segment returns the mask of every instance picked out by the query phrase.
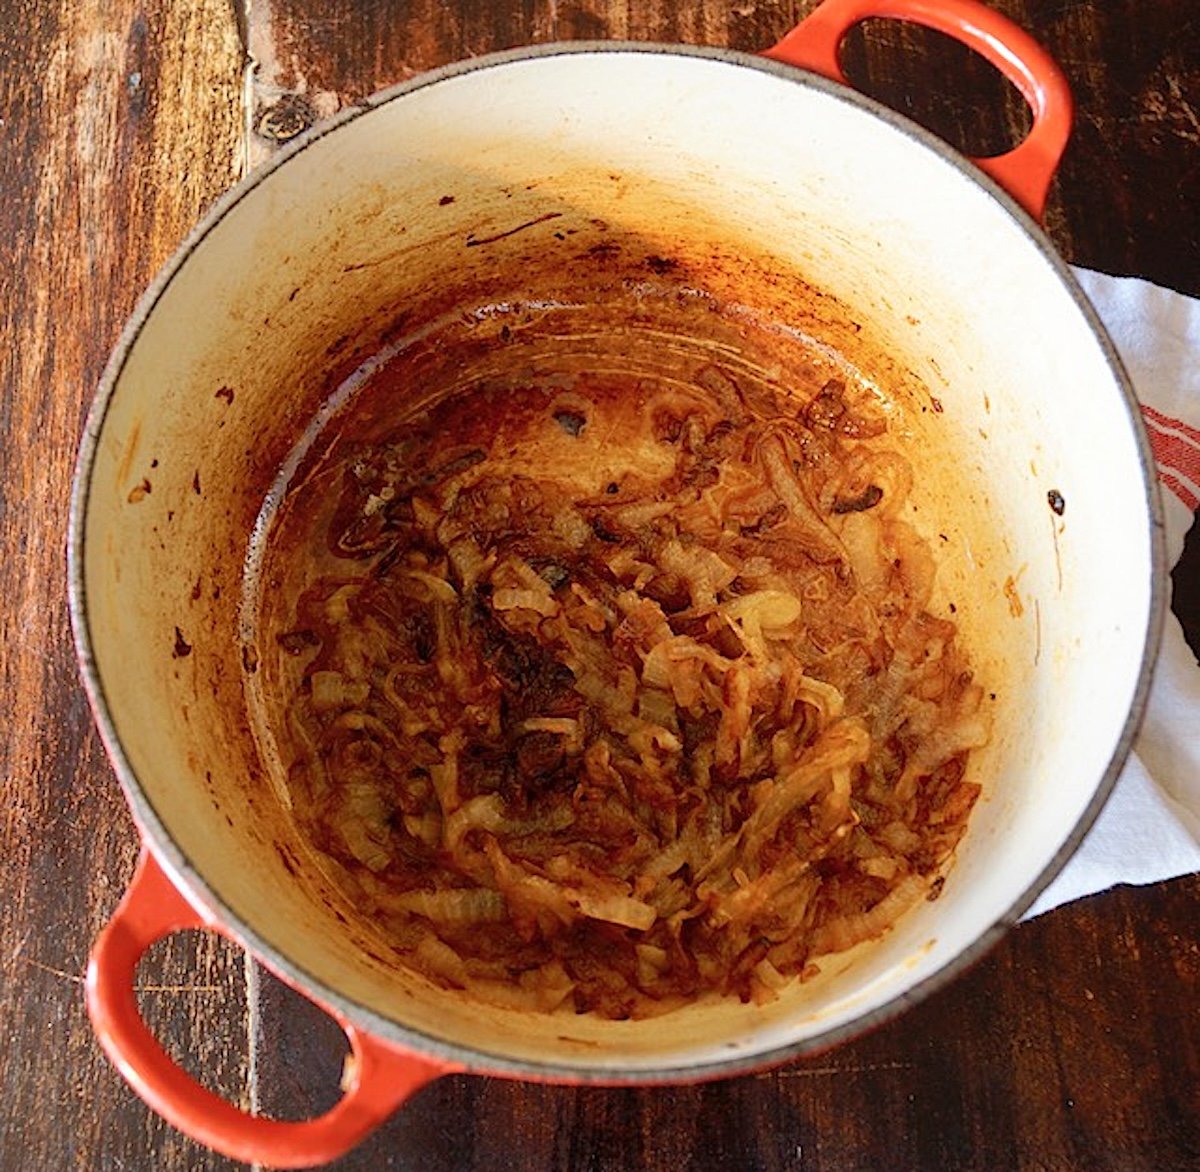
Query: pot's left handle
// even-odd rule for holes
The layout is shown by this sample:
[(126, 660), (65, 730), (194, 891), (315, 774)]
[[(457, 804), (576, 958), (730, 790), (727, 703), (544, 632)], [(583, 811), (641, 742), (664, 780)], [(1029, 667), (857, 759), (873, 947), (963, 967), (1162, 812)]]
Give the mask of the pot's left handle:
[(421, 1058), (382, 1042), (335, 1015), (352, 1047), (341, 1099), (324, 1115), (304, 1121), (281, 1121), (248, 1114), (202, 1086), (172, 1060), (140, 1017), (135, 991), (136, 971), (140, 958), (155, 941), (175, 931), (194, 928), (221, 931), (181, 895), (147, 849), (143, 848), (135, 876), (119, 907), (97, 939), (89, 959), (86, 983), (87, 1010), (101, 1045), (131, 1086), (152, 1108), (185, 1134), (233, 1159), (280, 1168), (309, 1167), (332, 1160), (350, 1150), (423, 1085), (452, 1069), (448, 1065)]

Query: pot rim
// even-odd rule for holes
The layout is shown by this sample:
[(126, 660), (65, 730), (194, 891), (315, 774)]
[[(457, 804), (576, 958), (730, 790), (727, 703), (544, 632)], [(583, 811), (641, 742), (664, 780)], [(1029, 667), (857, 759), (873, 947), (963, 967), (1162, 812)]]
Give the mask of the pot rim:
[[(867, 95), (810, 71), (749, 52), (721, 47), (626, 41), (570, 41), (516, 48), (448, 64), (381, 90), (309, 130), (246, 175), (214, 201), (141, 295), (109, 358), (87, 416), (75, 468), (68, 518), (68, 603), (80, 673), (101, 739), (143, 841), (185, 897), (275, 974), (322, 1007), (384, 1041), (466, 1070), (513, 1076), (534, 1081), (632, 1085), (696, 1081), (744, 1074), (829, 1048), (888, 1022), (958, 977), (989, 951), (1032, 905), (1075, 852), (1105, 804), (1130, 753), (1145, 712), (1167, 608), (1163, 507), (1153, 456), (1131, 381), (1099, 316), (1037, 221), (999, 184), (936, 135)], [(159, 301), (195, 251), (230, 212), (290, 159), (354, 120), (429, 86), (489, 69), (564, 55), (632, 54), (705, 59), (760, 71), (814, 90), (882, 120), (920, 148), (933, 151), (1000, 204), (1060, 282), (1088, 324), (1120, 392), (1137, 445), (1150, 538), (1151, 574), (1149, 609), (1136, 688), (1114, 751), (1081, 818), (1039, 875), (988, 928), (934, 972), (876, 1008), (792, 1042), (698, 1064), (603, 1068), (558, 1060), (540, 1062), (449, 1042), (384, 1016), (331, 987), (269, 943), (225, 903), (174, 840), (125, 755), (99, 675), (89, 629), (85, 577), (85, 530), (96, 450), (110, 404), (130, 354)]]

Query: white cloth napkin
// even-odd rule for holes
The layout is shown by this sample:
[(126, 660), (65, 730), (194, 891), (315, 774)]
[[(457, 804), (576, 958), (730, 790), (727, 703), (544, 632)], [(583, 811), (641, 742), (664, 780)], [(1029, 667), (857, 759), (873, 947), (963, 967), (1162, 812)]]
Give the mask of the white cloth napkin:
[[(1106, 806), (1075, 855), (1028, 912), (1027, 919), (1078, 897), (1122, 884), (1147, 884), (1200, 870), (1200, 666), (1185, 641), (1178, 620), (1169, 613), (1145, 719), (1131, 755)], [(1200, 302), (1138, 279), (1113, 277), (1077, 268), (1074, 273), (1106, 326), (1127, 369), (1142, 408), (1163, 488), (1168, 562), (1174, 567), (1200, 501)]]

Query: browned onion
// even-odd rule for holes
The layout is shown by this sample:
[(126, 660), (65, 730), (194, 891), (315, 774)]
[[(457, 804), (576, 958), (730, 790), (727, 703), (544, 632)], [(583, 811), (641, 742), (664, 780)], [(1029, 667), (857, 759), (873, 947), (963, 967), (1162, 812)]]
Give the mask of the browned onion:
[[(319, 577), (288, 614), (298, 653), (307, 656), (281, 738), (290, 757), (295, 816), (361, 911), (391, 935), (401, 956), (429, 979), (495, 1003), (548, 1011), (564, 1006), (616, 1018), (655, 1014), (707, 993), (767, 1001), (814, 971), (814, 959), (876, 937), (942, 878), (978, 793), (967, 761), (989, 735), (981, 698), (952, 623), (928, 613), (936, 567), (930, 549), (901, 516), (912, 473), (869, 396), (832, 379), (802, 411), (780, 397), (744, 391), (727, 371), (708, 365), (688, 389), (663, 388), (641, 406), (618, 380), (578, 377), (568, 397), (524, 388), (528, 445), (555, 443), (556, 458), (531, 463), (505, 397), (449, 400), (377, 444), (342, 443), (335, 507), (309, 511), (332, 522), (310, 542), (335, 554), (339, 573)], [(596, 483), (595, 465), (606, 453), (588, 438), (612, 412), (624, 411), (626, 469)]]

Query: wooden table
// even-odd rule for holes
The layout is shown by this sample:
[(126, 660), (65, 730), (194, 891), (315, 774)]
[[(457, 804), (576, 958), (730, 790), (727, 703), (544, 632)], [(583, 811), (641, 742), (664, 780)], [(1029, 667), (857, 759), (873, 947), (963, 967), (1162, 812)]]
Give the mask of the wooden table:
[[(434, 65), (503, 47), (562, 38), (628, 38), (766, 47), (814, 5), (812, 0), (581, 0), (253, 0), (46, 0), (0, 3), (0, 235), (10, 259), (0, 270), (4, 447), (0, 456), (0, 583), (3, 824), (0, 843), (0, 1166), (4, 1169), (220, 1169), (234, 1166), (180, 1137), (144, 1107), (99, 1052), (83, 1012), (81, 977), (89, 945), (130, 877), (136, 850), (134, 830), (94, 733), (73, 663), (65, 605), (64, 530), (71, 467), (85, 405), (137, 294), (210, 202), (280, 141), (342, 105)], [(573, 1089), (454, 1077), (433, 1084), (340, 1167), (348, 1169), (1114, 1169), (1200, 1169), (1200, 877), (1145, 888), (1110, 890), (1021, 926), (966, 976), (895, 1023), (841, 1049), (767, 1073), (689, 1089)], [(1200, 11), (1193, 0), (995, 0), (1045, 43), (1067, 70), (1078, 102), (1078, 125), (1045, 216), (1049, 234), (1068, 260), (1200, 294)], [(343, 1048), (337, 1030), (223, 941), (189, 935), (158, 946), (141, 969), (141, 1003), (169, 1047), (207, 1083), (242, 1103), (293, 1116), (331, 1102)], [(933, 36), (874, 21), (850, 40), (848, 66), (861, 85), (973, 151), (1002, 147), (1025, 120), (1021, 100), (979, 60)], [(1176, 575), (1175, 607), (1200, 648), (1200, 541)]]

